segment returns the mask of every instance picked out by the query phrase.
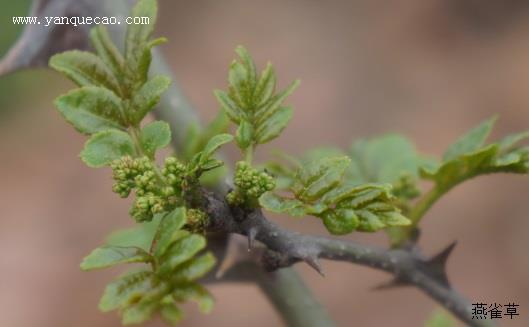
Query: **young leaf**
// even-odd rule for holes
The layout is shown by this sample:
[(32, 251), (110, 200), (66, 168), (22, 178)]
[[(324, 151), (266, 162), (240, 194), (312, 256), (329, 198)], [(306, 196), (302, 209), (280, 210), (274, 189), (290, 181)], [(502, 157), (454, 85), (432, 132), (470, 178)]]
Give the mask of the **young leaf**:
[(130, 136), (125, 132), (111, 129), (94, 134), (86, 143), (84, 148), (80, 155), (82, 160), (90, 167), (101, 167), (107, 165), (112, 161), (127, 155), (133, 156), (135, 152), (134, 148), (134, 144)]
[(62, 116), (80, 132), (86, 134), (92, 134), (101, 131), (111, 129), (125, 129), (125, 122), (122, 116), (122, 105), (121, 100), (112, 92), (107, 89), (99, 87), (83, 87), (69, 92), (65, 95), (59, 97), (55, 100), (55, 104)]
[(147, 113), (159, 102), (161, 94), (166, 91), (172, 81), (168, 77), (157, 75), (152, 78), (143, 85), (133, 96), (131, 102), (131, 115), (133, 123), (140, 123)]
[(163, 255), (173, 242), (177, 240), (179, 235), (177, 232), (185, 225), (186, 221), (186, 210), (182, 207), (178, 207), (164, 216), (161, 221), (156, 235), (155, 240), (154, 254), (156, 257), (160, 257)]
[(192, 258), (203, 249), (204, 249), (206, 245), (206, 241), (204, 237), (200, 235), (196, 234), (192, 234), (177, 240), (170, 248), (167, 257), (162, 265), (160, 265), (159, 272), (161, 274), (165, 274), (169, 273), (174, 270), (177, 266), (188, 260)]
[(166, 304), (163, 304), (160, 310), (160, 313), (164, 321), (168, 323), (168, 324), (172, 326), (176, 326), (183, 318), (183, 313), (181, 309), (177, 307), (174, 303), (170, 303)]
[(210, 139), (202, 151), (197, 155), (198, 162), (196, 163), (199, 168), (206, 165), (216, 151), (223, 145), (232, 141), (233, 140), (233, 136), (229, 134), (219, 134)]
[(109, 235), (106, 239), (106, 244), (113, 246), (129, 247), (132, 246), (138, 247), (148, 252), (151, 246), (152, 242), (161, 220), (161, 214), (156, 214), (152, 221), (139, 224), (132, 228), (120, 230), (114, 232)]
[[(324, 225), (331, 234), (338, 235), (342, 235), (350, 233), (358, 228), (360, 219), (356, 214), (354, 210), (350, 209), (338, 209), (340, 210), (329, 211), (325, 213), (322, 217)], [(384, 226), (380, 227), (383, 228)]]
[(466, 134), (461, 137), (453, 144), (449, 147), (443, 156), (444, 161), (448, 161), (454, 159), (467, 153), (470, 153), (475, 151), (482, 147), (492, 128), (496, 120), (496, 117), (492, 117), (479, 125)]
[(527, 138), (529, 134), (523, 133), (508, 136), (496, 143), (485, 145), (483, 144), (496, 118), (492, 118), (484, 122), (462, 137), (453, 145), (449, 149), (445, 154), (445, 161), (438, 165), (433, 167), (423, 167), (421, 173), (421, 177), (435, 181), (436, 185), (440, 192), (446, 192), (454, 186), (470, 178), (480, 175), (499, 172), (524, 174), (529, 172), (529, 147), (525, 146), (520, 146), (519, 143)]
[(235, 50), (241, 58), (241, 62), (234, 61), (230, 66), (228, 79), (229, 83), (228, 93), (219, 90), (215, 90), (215, 95), (221, 107), (232, 121), (239, 126), (237, 130), (237, 142), (242, 151), (253, 145), (267, 143), (278, 136), (284, 129), (292, 116), (292, 109), (282, 104), (298, 85), (300, 81), (295, 81), (285, 90), (275, 95), (275, 75), (272, 67), (269, 63), (259, 77), (256, 71), (255, 65), (250, 55), (244, 47), (240, 46)]
[(350, 166), (351, 160), (346, 156), (330, 158), (323, 158), (319, 160), (313, 161), (304, 166), (300, 167), (295, 175), (296, 181), (292, 188), (297, 197), (303, 199), (310, 201), (318, 198), (339, 184), (343, 177), (346, 169)]
[(236, 133), (236, 140), (238, 145), (241, 149), (245, 149), (249, 147), (252, 143), (253, 137), (254, 139), (253, 133), (254, 135), (253, 127), (251, 124), (243, 120), (239, 126)]
[(312, 215), (322, 219), (325, 226), (331, 234), (340, 235), (346, 234), (356, 230), (368, 232), (373, 232), (389, 226), (398, 226), (409, 225), (409, 220), (400, 214), (399, 210), (393, 203), (393, 196), (391, 192), (391, 186), (386, 184), (367, 184), (356, 186), (346, 183), (343, 177), (350, 164), (350, 158), (342, 156), (340, 157), (326, 157), (303, 163), (294, 174), (290, 189), (296, 199), (287, 198), (271, 193), (266, 193), (259, 199), (261, 206), (273, 212), (284, 213), (294, 216)]
[(284, 198), (272, 192), (268, 192), (259, 197), (259, 202), (262, 207), (269, 211), (277, 213), (286, 213), (291, 216), (296, 217), (301, 217), (307, 215), (304, 205), (304, 203), (296, 199), (292, 199)]
[(98, 25), (90, 30), (90, 40), (98, 55), (104, 62), (112, 71), (119, 81), (123, 73), (124, 63), (124, 59), (122, 55), (116, 47), (109, 36), (108, 31), (104, 25)]
[(275, 90), (276, 84), (276, 79), (273, 67), (269, 62), (266, 67), (262, 72), (259, 79), (255, 92), (254, 97), (258, 107), (260, 107), (270, 99), (273, 94)]
[(121, 308), (131, 304), (134, 300), (139, 298), (146, 293), (152, 288), (152, 279), (153, 273), (149, 271), (136, 271), (138, 272), (128, 273), (120, 277), (109, 284), (107, 286), (99, 303), (99, 309), (103, 312), (107, 312)]
[(282, 131), (284, 130), (291, 119), (293, 115), (293, 110), (289, 107), (281, 107), (273, 114), (265, 119), (264, 118), (262, 124), (258, 125), (256, 132), (255, 138), (257, 143), (262, 144), (266, 143), (275, 138), (279, 136)]
[(135, 247), (125, 247), (107, 246), (103, 247), (97, 248), (84, 258), (81, 264), (81, 270), (90, 270), (104, 268), (123, 263), (146, 262), (151, 261), (151, 256), (142, 249)]
[(152, 318), (153, 315), (159, 306), (158, 302), (139, 302), (139, 303), (129, 306), (124, 309), (122, 313), (122, 324), (125, 325), (137, 324), (141, 324)]
[(427, 163), (428, 159), (424, 158), (419, 155), (411, 142), (402, 136), (393, 134), (391, 134), (367, 140), (361, 140), (354, 143), (351, 148), (352, 165), (350, 172), (351, 183), (396, 183), (403, 174), (407, 174), (413, 177), (418, 176), (419, 167)]
[(201, 312), (206, 313), (210, 312), (214, 304), (214, 300), (212, 295), (203, 287), (196, 283), (185, 283), (187, 284), (178, 285), (173, 292), (173, 296), (175, 300), (180, 302), (189, 301), (195, 301), (198, 305)]
[(139, 0), (132, 10), (131, 17), (144, 19), (148, 19), (148, 24), (133, 24), (128, 26), (126, 35), (125, 54), (126, 65), (128, 78), (133, 88), (136, 88), (147, 80), (147, 74), (151, 59), (150, 50), (159, 42), (148, 42), (154, 30), (155, 22), (157, 14), (157, 2), (154, 0)]
[(188, 262), (175, 270), (174, 275), (174, 279), (180, 281), (192, 281), (198, 279), (202, 277), (213, 268), (216, 262), (215, 257), (209, 252), (205, 254)]
[(73, 50), (60, 53), (53, 56), (50, 59), (49, 65), (56, 70), (64, 74), (79, 86), (97, 86), (106, 88), (112, 91), (116, 94), (120, 94), (120, 88), (117, 80), (111, 71), (99, 57), (91, 53), (77, 50)]
[(141, 131), (140, 140), (141, 143), (148, 156), (153, 157), (157, 150), (166, 147), (170, 143), (171, 139), (171, 133), (170, 129), (169, 124), (163, 121), (154, 121), (145, 126)]

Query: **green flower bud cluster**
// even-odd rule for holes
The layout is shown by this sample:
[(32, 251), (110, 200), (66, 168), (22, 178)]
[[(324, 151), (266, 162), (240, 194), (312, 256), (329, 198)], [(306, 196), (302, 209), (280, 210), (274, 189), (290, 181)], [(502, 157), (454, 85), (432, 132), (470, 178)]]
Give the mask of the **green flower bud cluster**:
[(275, 187), (275, 181), (272, 176), (269, 175), (265, 172), (259, 171), (251, 166), (250, 164), (244, 161), (237, 162), (234, 181), (236, 189), (227, 195), (227, 201), (232, 205), (241, 205), (245, 204), (249, 206), (255, 206), (259, 197), (265, 193), (274, 189)]
[(199, 209), (188, 209), (187, 212), (187, 223), (190, 231), (194, 233), (203, 233), (207, 226), (209, 222), (209, 218), (207, 214), (203, 211)]
[(148, 157), (133, 158), (128, 155), (114, 161), (110, 165), (113, 171), (113, 177), (115, 181), (113, 187), (113, 191), (124, 198), (128, 197), (134, 188), (137, 197), (130, 211), (131, 216), (138, 221), (150, 221), (155, 214), (162, 212), (171, 207), (171, 205), (176, 204), (181, 188), (181, 184), (185, 174), (186, 166), (179, 162), (174, 157), (170, 157), (165, 160), (165, 164), (162, 170), (162, 175), (156, 172), (154, 164)]
[(167, 209), (168, 201), (164, 198), (150, 193), (144, 196), (139, 196), (134, 203), (130, 211), (131, 216), (138, 222), (148, 221), (152, 220), (154, 214), (163, 212)]
[(112, 189), (116, 193), (120, 195), (120, 197), (124, 198), (128, 197), (132, 189), (138, 185), (141, 185), (142, 191), (146, 191), (147, 189), (151, 189), (153, 185), (149, 181), (149, 176), (154, 173), (152, 163), (147, 157), (137, 158), (133, 158), (129, 156), (125, 156), (121, 158), (114, 160), (110, 165), (113, 171), (113, 178), (115, 182)]
[(162, 169), (162, 175), (167, 178), (167, 183), (178, 189), (181, 189), (181, 184), (184, 178), (187, 169), (186, 165), (178, 161), (178, 159), (174, 157), (169, 157), (165, 159), (164, 166)]

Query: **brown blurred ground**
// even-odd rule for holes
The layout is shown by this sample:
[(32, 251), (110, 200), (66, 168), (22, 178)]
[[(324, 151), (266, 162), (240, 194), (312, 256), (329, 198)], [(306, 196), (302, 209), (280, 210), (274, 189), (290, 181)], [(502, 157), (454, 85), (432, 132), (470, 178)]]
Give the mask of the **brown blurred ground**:
[[(523, 1), (432, 0), (399, 2), (383, 1), (161, 1), (161, 23), (157, 31), (171, 40), (164, 50), (186, 93), (207, 119), (218, 109), (210, 90), (225, 86), (226, 69), (236, 45), (245, 44), (262, 66), (268, 58), (275, 63), (282, 85), (299, 76), (303, 84), (290, 101), (296, 109), (296, 117), (281, 138), (259, 152), (262, 159), (271, 148), (280, 148), (298, 154), (316, 145), (334, 144), (347, 147), (354, 138), (398, 131), (417, 141), (420, 151), (437, 155), (460, 134), (496, 112), (501, 116), (494, 136), (529, 128), (529, 6)], [(70, 86), (52, 72), (31, 73), (42, 86), (16, 98), (10, 114), (1, 119), (0, 137), (0, 327), (119, 326), (116, 315), (98, 313), (96, 306), (103, 287), (117, 271), (81, 273), (77, 267), (81, 257), (103, 240), (105, 234), (116, 227), (128, 225), (127, 204), (111, 194), (109, 171), (87, 169), (76, 156), (84, 140), (55, 113), (51, 100)], [(526, 251), (529, 245), (529, 178), (503, 175), (478, 178), (454, 190), (434, 208), (424, 220), (422, 245), (426, 253), (433, 253), (454, 240), (460, 241), (449, 263), (449, 273), (455, 287), (474, 301), (520, 304), (520, 317), (512, 321), (500, 320), (503, 326), (529, 326), (529, 262)], [(340, 326), (419, 326), (437, 305), (414, 288), (372, 293), (369, 288), (387, 279), (385, 274), (358, 266), (324, 262), (328, 278), (323, 279), (305, 267), (297, 267)], [(210, 316), (201, 316), (193, 306), (187, 308), (188, 317), (181, 326), (260, 326), (281, 325), (281, 321), (254, 286), (220, 285), (211, 288), (219, 302)], [(320, 225), (309, 218), (298, 222), (276, 217), (279, 223), (307, 232), (323, 233)], [(384, 235), (354, 235), (350, 239), (384, 244)]]

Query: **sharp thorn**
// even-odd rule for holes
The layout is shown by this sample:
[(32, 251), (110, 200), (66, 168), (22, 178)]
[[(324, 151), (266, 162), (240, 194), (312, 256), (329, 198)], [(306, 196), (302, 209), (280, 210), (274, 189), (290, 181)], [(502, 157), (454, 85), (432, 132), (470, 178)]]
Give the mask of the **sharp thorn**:
[(317, 258), (315, 257), (308, 257), (303, 260), (308, 264), (308, 265), (314, 269), (323, 277), (325, 277), (325, 273), (324, 273), (322, 268)]
[(454, 241), (444, 249), (430, 259), (428, 261), (429, 264), (444, 268), (449, 257), (455, 247), (458, 241)]
[(252, 228), (248, 231), (247, 235), (248, 241), (248, 251), (252, 251), (251, 250), (253, 247), (256, 235), (257, 235), (258, 230), (256, 228)]

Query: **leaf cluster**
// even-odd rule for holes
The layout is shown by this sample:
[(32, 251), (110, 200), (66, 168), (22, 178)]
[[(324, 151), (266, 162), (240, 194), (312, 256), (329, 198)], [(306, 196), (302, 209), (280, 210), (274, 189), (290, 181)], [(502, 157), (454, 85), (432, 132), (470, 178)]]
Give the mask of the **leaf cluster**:
[(267, 143), (280, 135), (292, 117), (292, 108), (283, 104), (285, 100), (295, 89), (299, 85), (299, 81), (295, 81), (282, 91), (276, 93), (276, 77), (272, 64), (268, 63), (265, 69), (258, 75), (255, 64), (245, 47), (240, 46), (235, 50), (240, 57), (240, 61), (233, 60), (229, 69), (229, 83), (228, 92), (216, 90), (215, 95), (220, 105), (231, 121), (237, 125), (236, 140), (238, 145), (243, 151), (248, 150), (252, 151), (256, 145)]
[(211, 310), (213, 303), (213, 297), (196, 280), (205, 275), (215, 265), (215, 259), (211, 253), (200, 254), (206, 245), (206, 239), (202, 236), (182, 229), (186, 223), (186, 208), (180, 207), (164, 215), (159, 222), (155, 234), (150, 234), (152, 244), (150, 250), (132, 245), (126, 245), (130, 243), (135, 244), (132, 237), (140, 235), (137, 230), (120, 235), (120, 245), (108, 245), (95, 249), (81, 263), (82, 270), (90, 270), (104, 268), (125, 263), (144, 263), (152, 266), (126, 273), (107, 285), (99, 304), (100, 310), (104, 312), (119, 310), (124, 325), (142, 323), (152, 318), (154, 314), (159, 313), (164, 320), (171, 325), (175, 325), (182, 319), (183, 314), (177, 303), (189, 301), (196, 301), (201, 311), (206, 313)]
[(447, 149), (443, 156), (443, 160), (436, 165), (421, 167), (421, 177), (433, 181), (438, 189), (444, 193), (456, 185), (475, 176), (493, 173), (508, 173), (525, 174), (529, 172), (529, 146), (522, 143), (529, 138), (529, 131), (509, 135), (496, 142), (487, 144), (485, 142), (494, 125), (496, 118), (494, 117), (483, 122), (473, 129), (461, 137)]
[(110, 267), (122, 263), (143, 263), (148, 265), (140, 270), (127, 273), (108, 285), (100, 302), (100, 309), (104, 311), (119, 310), (124, 324), (142, 323), (158, 312), (168, 323), (175, 325), (183, 314), (177, 303), (193, 300), (197, 301), (202, 311), (208, 312), (213, 305), (212, 296), (195, 281), (204, 275), (216, 264), (212, 253), (201, 254), (207, 243), (202, 234), (209, 218), (197, 205), (194, 196), (199, 188), (201, 175), (222, 166), (223, 162), (213, 157), (218, 148), (233, 139), (232, 135), (219, 133), (202, 133), (196, 135), (197, 142), (187, 151), (183, 162), (172, 156), (166, 158), (163, 166), (159, 167), (155, 160), (157, 151), (167, 146), (171, 140), (171, 131), (167, 122), (159, 121), (142, 124), (143, 119), (155, 106), (171, 81), (166, 77), (160, 76), (148, 77), (152, 48), (165, 39), (151, 39), (157, 12), (156, 0), (139, 0), (131, 12), (134, 17), (149, 17), (150, 24), (128, 26), (123, 54), (116, 48), (103, 25), (91, 30), (90, 37), (96, 54), (80, 51), (66, 51), (50, 58), (50, 66), (70, 78), (79, 87), (58, 98), (55, 103), (63, 117), (80, 132), (89, 136), (80, 157), (90, 167), (111, 166), (113, 173), (113, 191), (123, 197), (127, 197), (134, 191), (135, 197), (130, 213), (135, 220), (144, 224), (132, 230), (115, 233), (107, 245), (96, 249), (82, 261), (81, 268), (87, 270)]
[(344, 176), (351, 163), (351, 159), (346, 156), (338, 157), (325, 157), (311, 161), (299, 167), (293, 175), (291, 184), (288, 190), (289, 194), (285, 196), (277, 193), (267, 193), (260, 198), (261, 205), (268, 210), (280, 213), (286, 213), (293, 216), (300, 216), (311, 215), (321, 218), (325, 226), (330, 233), (339, 235), (349, 233), (356, 230), (361, 231), (373, 232), (389, 226), (398, 226), (410, 224), (408, 220), (400, 214), (399, 210), (392, 202), (391, 186), (387, 184), (365, 184), (357, 185), (344, 183)]

